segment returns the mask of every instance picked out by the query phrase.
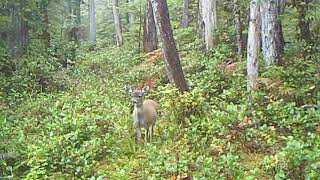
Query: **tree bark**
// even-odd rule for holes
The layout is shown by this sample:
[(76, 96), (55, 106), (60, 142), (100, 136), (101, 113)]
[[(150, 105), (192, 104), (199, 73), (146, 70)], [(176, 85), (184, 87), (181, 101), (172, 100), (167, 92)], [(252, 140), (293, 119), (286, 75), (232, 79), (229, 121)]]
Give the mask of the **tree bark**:
[(189, 21), (189, 0), (183, 0), (183, 7), (182, 22), (182, 27), (184, 28), (188, 27)]
[(256, 90), (257, 86), (257, 79), (259, 75), (258, 73), (259, 65), (258, 61), (260, 45), (260, 9), (259, 0), (252, 0), (250, 4), (250, 15), (249, 26), (248, 35), (247, 56), (247, 76), (248, 80), (247, 87), (248, 91), (252, 91)]
[(306, 41), (306, 42), (310, 42), (311, 41), (311, 37), (310, 24), (308, 20), (306, 20), (305, 15), (300, 14), (302, 15), (299, 18), (298, 26), (300, 30), (300, 37)]
[(297, 7), (299, 15), (298, 26), (300, 31), (300, 35), (301, 39), (305, 40), (308, 44), (310, 42), (312, 38), (312, 34), (310, 30), (310, 23), (308, 19), (306, 17), (308, 9), (309, 3), (312, 1), (308, 0), (304, 0), (304, 3), (302, 4), (295, 4), (296, 8)]
[(217, 19), (216, 14), (216, 0), (200, 0), (199, 3), (199, 17), (198, 21), (200, 29), (200, 33), (205, 33), (203, 34), (199, 35), (205, 39), (203, 39), (206, 46), (207, 51), (208, 50), (214, 46), (215, 39), (214, 38), (214, 31), (216, 28)]
[(91, 47), (95, 46), (96, 40), (96, 19), (95, 14), (96, 16), (95, 4), (95, 0), (89, 0), (89, 44)]
[(242, 32), (242, 28), (241, 15), (240, 17), (241, 13), (239, 3), (239, 1), (238, 0), (234, 0), (234, 12), (235, 22), (236, 38), (237, 52), (240, 58), (241, 58), (242, 54), (243, 47), (242, 36), (243, 38)]
[(283, 13), (284, 13), (287, 1), (288, 0), (277, 0), (278, 14), (278, 19), (277, 19), (278, 21), (276, 29), (277, 29), (279, 42), (278, 42), (280, 54), (280, 62), (278, 63), (282, 63), (282, 56), (284, 52), (285, 42), (283, 31), (282, 24), (280, 17)]
[(21, 10), (23, 9), (23, 4), (18, 2), (14, 3), (12, 8), (11, 9), (11, 32), (9, 32), (9, 47), (11, 51), (12, 56), (14, 57), (18, 57), (22, 55), (25, 51), (25, 47), (27, 46), (28, 37), (29, 33), (28, 32), (27, 23), (23, 18), (21, 15), (22, 14)]
[[(134, 24), (135, 18), (134, 13), (130, 12), (129, 15), (129, 24), (132, 25)], [(134, 0), (129, 0), (130, 5), (133, 6), (134, 4)]]
[(44, 44), (47, 48), (50, 47), (50, 43), (51, 39), (49, 31), (49, 19), (48, 10), (49, 2), (47, 1), (45, 1), (41, 3), (41, 12), (43, 19), (42, 21), (43, 25), (42, 36), (41, 34), (43, 41)]
[(81, 0), (72, 0), (73, 3), (72, 4), (73, 24), (74, 22), (73, 28), (74, 26), (74, 35), (76, 39), (76, 41), (82, 41), (83, 39), (84, 33), (83, 35), (83, 30), (81, 26)]
[[(135, 18), (135, 16), (132, 10), (131, 11), (126, 13), (126, 22), (128, 25), (130, 30), (130, 26), (134, 24)], [(126, 0), (126, 2), (128, 5), (130, 9), (132, 9), (134, 4), (134, 0)]]
[(281, 61), (281, 56), (283, 51), (284, 45), (283, 34), (282, 29), (281, 22), (279, 18), (279, 5), (277, 1), (278, 0), (269, 0), (267, 1), (261, 1), (261, 10), (260, 8), (262, 18), (262, 22), (261, 26), (262, 30), (262, 48), (265, 61), (267, 66), (269, 66), (273, 64), (279, 64)]
[(81, 23), (81, 0), (72, 0), (73, 2), (73, 8), (74, 6), (73, 12), (74, 17), (75, 15), (76, 21), (76, 25), (80, 25)]
[(113, 0), (113, 10), (114, 22), (116, 34), (116, 42), (118, 47), (119, 45), (119, 47), (123, 45), (123, 39), (121, 26), (121, 22), (119, 13), (118, 4), (118, 0)]
[(147, 52), (145, 53), (151, 52), (157, 49), (157, 33), (155, 20), (151, 2), (150, 0), (147, 0), (146, 7), (146, 15), (144, 21), (144, 31), (143, 44), (144, 52)]
[(81, 24), (81, 0), (72, 0), (72, 13), (75, 19), (74, 20), (75, 25), (78, 26)]
[(67, 21), (68, 24), (67, 25), (68, 27), (65, 32), (65, 35), (67, 39), (72, 41), (81, 42), (83, 39), (84, 34), (83, 33), (84, 30), (83, 29), (81, 26), (81, 16), (80, 18), (81, 10), (81, 1), (79, 0), (66, 0), (65, 3), (65, 17)]
[(182, 92), (188, 91), (188, 87), (180, 62), (179, 56), (174, 39), (171, 25), (170, 20), (168, 8), (166, 0), (151, 0), (153, 9), (155, 15), (156, 21), (158, 24), (161, 40), (162, 38), (162, 49), (163, 51), (166, 68), (168, 79), (176, 85), (178, 89)]
[(198, 35), (199, 35), (199, 37), (203, 42), (205, 45), (204, 41), (205, 37), (204, 36), (205, 32), (204, 25), (205, 27), (202, 15), (202, 4), (201, 6), (202, 0), (199, 0), (198, 2), (197, 11), (196, 9), (197, 21), (197, 27), (196, 27)]

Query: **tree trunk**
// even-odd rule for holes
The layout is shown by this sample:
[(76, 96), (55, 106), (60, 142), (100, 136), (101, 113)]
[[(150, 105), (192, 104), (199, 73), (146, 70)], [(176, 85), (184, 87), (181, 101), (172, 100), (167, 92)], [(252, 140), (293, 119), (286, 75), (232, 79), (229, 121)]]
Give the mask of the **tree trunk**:
[(66, 0), (65, 3), (65, 16), (67, 24), (67, 28), (65, 32), (65, 35), (68, 40), (73, 41), (79, 42), (83, 40), (83, 30), (81, 26), (81, 16), (80, 18), (81, 10), (81, 1), (79, 0)]
[(16, 3), (15, 2), (11, 10), (11, 31), (9, 34), (9, 47), (11, 51), (12, 56), (14, 57), (18, 57), (22, 55), (25, 51), (25, 48), (27, 44), (28, 36), (28, 32), (27, 23), (23, 18), (21, 15), (22, 14), (21, 9), (22, 11), (23, 7), (22, 3)]
[(144, 33), (143, 42), (144, 52), (149, 53), (147, 52), (151, 52), (157, 49), (157, 34), (156, 27), (152, 5), (150, 0), (147, 0), (146, 11), (146, 16), (144, 20)]
[(83, 30), (81, 26), (81, 0), (72, 0), (72, 8), (73, 22), (74, 34), (76, 41), (82, 41), (83, 39)]
[(197, 13), (196, 11), (197, 17), (197, 32), (199, 36), (200, 39), (203, 40), (204, 45), (205, 44), (204, 42), (205, 37), (204, 36), (205, 32), (204, 25), (205, 27), (202, 14), (202, 4), (201, 6), (202, 0), (199, 0), (197, 8)]
[(158, 24), (161, 40), (162, 38), (162, 48), (166, 65), (167, 75), (170, 81), (174, 83), (181, 92), (183, 92), (188, 91), (188, 87), (180, 62), (179, 56), (174, 39), (171, 25), (170, 20), (168, 8), (166, 0), (151, 0), (153, 9), (155, 15), (156, 21)]
[(61, 40), (64, 40), (65, 37), (69, 39), (70, 38), (69, 34), (71, 21), (71, 1), (69, 0), (65, 0), (64, 3), (64, 12), (63, 23), (64, 23), (62, 28), (61, 31)]
[(310, 0), (305, 0), (304, 3), (305, 4), (296, 4), (295, 6), (297, 7), (299, 15), (298, 25), (300, 32), (300, 37), (308, 43), (311, 41), (312, 35), (310, 29), (310, 23), (308, 19), (306, 17)]
[(243, 44), (242, 39), (243, 35), (242, 34), (242, 25), (240, 13), (241, 13), (240, 9), (239, 2), (238, 0), (234, 0), (234, 10), (235, 24), (236, 34), (236, 38), (237, 52), (240, 58), (242, 57)]
[(310, 42), (311, 41), (311, 37), (310, 24), (308, 20), (306, 20), (305, 15), (301, 14), (300, 15), (298, 25), (298, 26), (300, 30), (300, 37), (306, 41), (306, 42)]
[(200, 19), (198, 21), (201, 33), (205, 33), (204, 34), (200, 36), (204, 38), (204, 42), (206, 46), (207, 51), (208, 50), (214, 46), (215, 39), (214, 38), (214, 31), (216, 28), (217, 19), (216, 14), (216, 0), (200, 0), (199, 3), (199, 17)]
[[(129, 27), (130, 25), (130, 12), (126, 12), (126, 23)], [(128, 0), (126, 0), (126, 2), (130, 7), (130, 1)]]
[(278, 19), (277, 19), (278, 21), (276, 29), (277, 29), (278, 35), (277, 33), (279, 41), (280, 42), (278, 42), (280, 54), (280, 62), (278, 63), (282, 63), (282, 54), (284, 53), (285, 41), (283, 32), (282, 23), (280, 19), (280, 16), (284, 13), (287, 1), (288, 0), (277, 0), (278, 14)]
[(260, 13), (259, 0), (252, 0), (250, 4), (250, 17), (248, 35), (247, 56), (247, 74), (248, 82), (247, 87), (248, 91), (252, 91), (256, 90), (257, 86), (257, 79), (259, 75), (258, 73), (259, 65), (258, 61), (260, 45)]
[(119, 45), (119, 47), (123, 45), (123, 39), (121, 26), (121, 22), (119, 13), (118, 4), (118, 0), (113, 0), (113, 10), (114, 22), (116, 34), (116, 42), (118, 47)]
[(132, 10), (133, 9), (134, 1), (135, 0), (126, 0), (127, 5), (128, 4), (130, 11), (126, 13), (126, 22), (128, 25), (130, 30), (130, 26), (131, 26), (133, 25), (135, 20), (135, 16)]
[(95, 0), (89, 0), (89, 44), (91, 47), (95, 46), (96, 40), (96, 20), (95, 13), (96, 15), (95, 8)]
[(277, 0), (278, 8), (278, 10), (279, 14), (283, 14), (285, 10), (286, 5), (288, 0)]
[(43, 42), (46, 47), (50, 47), (50, 43), (51, 39), (49, 31), (49, 19), (48, 10), (49, 2), (47, 1), (45, 1), (41, 3), (41, 13), (43, 18), (42, 23), (43, 23), (43, 27), (42, 36), (41, 34), (43, 41)]
[[(129, 24), (132, 25), (134, 24), (135, 18), (134, 14), (135, 13), (131, 12), (129, 14)], [(129, 0), (130, 5), (133, 6), (134, 4), (134, 0)]]
[[(144, 42), (143, 41), (145, 40), (141, 38), (142, 34), (143, 34), (144, 37), (144, 29), (146, 17), (144, 16), (146, 16), (143, 12), (143, 7), (141, 3), (140, 2), (139, 13), (139, 25), (138, 40), (138, 51), (142, 50), (141, 49), (141, 41), (143, 45)], [(142, 31), (143, 29), (143, 33)], [(140, 40), (142, 39), (142, 41)]]
[(276, 0), (270, 0), (266, 1), (261, 1), (261, 9), (262, 22), (261, 26), (262, 30), (262, 48), (265, 61), (267, 66), (269, 66), (273, 64), (279, 64), (281, 61), (281, 57), (283, 50), (284, 43), (281, 22), (279, 18), (279, 5)]
[(72, 0), (72, 13), (75, 19), (74, 20), (76, 26), (79, 26), (81, 23), (81, 0)]
[(183, 8), (182, 23), (182, 27), (184, 28), (188, 27), (189, 21), (189, 16), (188, 18), (189, 14), (189, 0), (183, 0)]

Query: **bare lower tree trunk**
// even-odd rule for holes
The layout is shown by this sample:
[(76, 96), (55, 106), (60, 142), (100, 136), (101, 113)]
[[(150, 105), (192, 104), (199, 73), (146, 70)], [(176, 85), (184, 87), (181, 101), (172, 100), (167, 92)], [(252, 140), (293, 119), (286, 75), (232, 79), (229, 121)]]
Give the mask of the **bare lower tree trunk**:
[(258, 73), (259, 65), (258, 60), (260, 45), (260, 9), (259, 0), (252, 0), (250, 4), (250, 17), (248, 35), (247, 56), (247, 76), (248, 80), (247, 87), (248, 91), (254, 91), (257, 87), (257, 79), (259, 75)]
[(188, 91), (188, 87), (180, 62), (179, 54), (178, 53), (173, 35), (169, 14), (168, 8), (166, 0), (151, 0), (153, 9), (155, 15), (156, 21), (158, 24), (161, 40), (162, 38), (162, 48), (166, 65), (167, 75), (170, 81), (174, 83), (181, 92), (183, 92)]
[(217, 11), (217, 0), (212, 0), (212, 4), (213, 16), (213, 25), (214, 29), (217, 29), (218, 28), (217, 13), (218, 9)]
[(49, 27), (49, 20), (48, 9), (49, 3), (47, 0), (46, 2), (42, 2), (41, 5), (41, 12), (43, 20), (42, 21), (43, 25), (42, 36), (41, 34), (43, 41), (44, 45), (47, 47), (51, 46), (50, 45), (51, 37), (50, 38)]
[(196, 11), (197, 17), (197, 32), (199, 36), (203, 41), (203, 43), (205, 38), (204, 37), (205, 32), (204, 27), (205, 26), (204, 23), (202, 15), (202, 5), (201, 7), (202, 0), (199, 0), (197, 8), (197, 13)]
[(81, 1), (79, 0), (66, 0), (65, 3), (65, 19), (67, 23), (67, 29), (63, 32), (65, 32), (65, 36), (68, 40), (72, 41), (81, 42), (83, 39), (84, 34), (83, 33), (84, 31), (81, 25), (81, 16), (80, 18), (81, 10)]
[(152, 0), (149, 0), (151, 3), (153, 11), (154, 19), (156, 27), (157, 39), (157, 47), (161, 47), (162, 45), (162, 39), (160, 34), (160, 30), (159, 23), (157, 21), (156, 15), (154, 9), (154, 8), (152, 4)]
[(114, 20), (116, 35), (116, 42), (118, 47), (119, 45), (119, 47), (123, 45), (123, 39), (121, 26), (121, 22), (119, 13), (118, 4), (118, 0), (113, 0), (113, 12)]
[[(129, 14), (129, 23), (130, 25), (134, 24), (135, 18), (134, 13), (132, 12), (130, 13)], [(129, 0), (130, 5), (133, 6), (134, 4), (134, 0)]]
[(240, 13), (241, 13), (239, 4), (239, 0), (234, 0), (234, 12), (235, 22), (236, 36), (237, 52), (240, 58), (242, 55), (243, 46), (242, 37), (242, 25)]
[(261, 10), (260, 8), (262, 18), (262, 22), (261, 26), (262, 30), (262, 48), (265, 61), (267, 66), (269, 66), (273, 64), (279, 64), (281, 61), (281, 57), (283, 50), (284, 43), (282, 30), (280, 18), (279, 20), (279, 5), (276, 0), (269, 0), (267, 1), (261, 1)]
[(81, 23), (81, 0), (71, 0), (72, 2), (72, 14), (73, 14), (75, 19), (75, 23), (76, 25), (80, 25)]
[(89, 0), (89, 44), (91, 47), (95, 46), (96, 40), (96, 19), (95, 14), (96, 16), (95, 4), (95, 0)]
[(152, 5), (150, 0), (147, 0), (146, 9), (146, 15), (144, 25), (143, 43), (144, 51), (145, 53), (151, 52), (157, 49), (157, 34), (156, 27)]
[(282, 54), (284, 53), (285, 41), (283, 32), (282, 23), (280, 17), (283, 13), (284, 13), (287, 1), (288, 0), (277, 0), (278, 15), (278, 19), (277, 26), (276, 28), (278, 33), (277, 34), (279, 41), (278, 43), (280, 54), (280, 62), (278, 63), (282, 63)]
[(301, 4), (295, 4), (296, 8), (297, 7), (299, 15), (298, 25), (300, 32), (300, 37), (307, 42), (310, 42), (312, 37), (312, 35), (310, 29), (310, 23), (308, 19), (306, 17), (308, 9), (309, 3), (312, 1), (310, 0), (304, 0), (303, 2), (305, 3)]
[[(130, 12), (126, 12), (126, 25), (127, 23), (129, 27), (130, 25)], [(130, 1), (128, 0), (126, 0), (126, 2), (129, 6), (130, 5)]]
[(300, 37), (306, 41), (306, 42), (310, 42), (311, 38), (310, 24), (308, 20), (306, 20), (305, 15), (303, 15), (299, 17), (298, 28), (299, 26), (300, 32)]
[(83, 35), (83, 30), (81, 26), (81, 0), (72, 0), (72, 8), (73, 22), (74, 26), (72, 27), (74, 28), (73, 31), (74, 31), (73, 33), (75, 37), (76, 41), (82, 41), (83, 39), (84, 33)]
[(184, 27), (184, 28), (188, 27), (189, 21), (189, 0), (183, 0), (183, 7), (182, 22), (182, 27)]
[[(144, 35), (142, 31), (144, 27), (145, 23), (142, 22), (145, 22), (146, 15), (143, 12), (143, 7), (141, 3), (140, 2), (139, 13), (139, 25), (138, 40), (138, 51), (142, 50), (141, 49), (141, 41), (142, 37), (141, 39), (142, 34)], [(142, 43), (143, 45), (143, 42)]]
[(214, 30), (215, 30), (217, 25), (216, 8), (216, 0), (200, 0), (199, 3), (199, 8), (200, 16), (198, 17), (202, 18), (198, 20), (201, 32), (205, 33), (203, 34), (205, 35), (201, 35), (201, 37), (204, 37), (204, 41), (207, 50), (213, 47), (214, 45), (215, 40), (214, 37)]
[(27, 46), (28, 34), (27, 22), (25, 21), (21, 15), (22, 13), (21, 14), (22, 7), (23, 9), (22, 3), (14, 3), (14, 4), (11, 10), (11, 32), (9, 32), (9, 47), (14, 58), (22, 55), (25, 51), (25, 47)]

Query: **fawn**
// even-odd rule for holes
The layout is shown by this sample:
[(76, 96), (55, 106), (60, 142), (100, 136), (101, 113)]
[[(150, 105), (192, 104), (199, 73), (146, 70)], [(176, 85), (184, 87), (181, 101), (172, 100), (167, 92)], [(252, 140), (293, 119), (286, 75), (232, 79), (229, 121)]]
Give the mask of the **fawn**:
[(158, 105), (155, 101), (151, 100), (144, 100), (143, 96), (148, 93), (150, 89), (149, 86), (144, 87), (140, 90), (133, 90), (130, 86), (126, 86), (126, 89), (131, 96), (133, 105), (134, 105), (133, 116), (133, 125), (136, 130), (138, 143), (140, 141), (141, 137), (141, 129), (144, 128), (145, 130), (145, 141), (151, 141), (152, 139), (155, 123), (156, 125), (157, 111)]

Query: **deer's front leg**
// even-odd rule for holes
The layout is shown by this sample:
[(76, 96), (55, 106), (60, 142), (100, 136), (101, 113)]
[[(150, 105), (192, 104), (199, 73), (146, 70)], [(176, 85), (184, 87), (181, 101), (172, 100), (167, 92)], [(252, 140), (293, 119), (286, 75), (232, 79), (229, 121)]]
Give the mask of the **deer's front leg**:
[(141, 138), (141, 129), (140, 128), (136, 128), (137, 136), (137, 141), (140, 142)]

